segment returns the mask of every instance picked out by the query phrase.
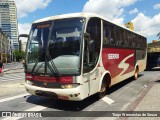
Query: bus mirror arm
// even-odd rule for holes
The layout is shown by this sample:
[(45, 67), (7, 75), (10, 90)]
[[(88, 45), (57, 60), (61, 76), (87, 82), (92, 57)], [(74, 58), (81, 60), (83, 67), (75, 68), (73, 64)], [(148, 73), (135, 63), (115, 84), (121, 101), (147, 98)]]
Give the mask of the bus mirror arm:
[(20, 37), (23, 37), (28, 38), (30, 36), (27, 34), (22, 34), (20, 35), (19, 35), (18, 39), (19, 41)]

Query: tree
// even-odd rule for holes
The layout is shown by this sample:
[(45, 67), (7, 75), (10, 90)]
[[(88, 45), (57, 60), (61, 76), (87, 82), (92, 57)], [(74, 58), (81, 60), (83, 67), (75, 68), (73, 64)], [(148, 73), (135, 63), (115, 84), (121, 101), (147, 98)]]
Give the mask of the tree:
[(14, 54), (16, 59), (18, 62), (23, 59), (25, 58), (25, 52), (24, 51), (20, 51), (16, 49), (15, 51), (14, 49)]

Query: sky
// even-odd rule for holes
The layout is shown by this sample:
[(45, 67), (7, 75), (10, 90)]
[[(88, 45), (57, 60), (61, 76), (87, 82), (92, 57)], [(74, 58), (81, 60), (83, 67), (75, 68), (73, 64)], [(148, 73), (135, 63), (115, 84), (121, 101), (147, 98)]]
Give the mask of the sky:
[(16, 4), (17, 8), (18, 25), (19, 33), (20, 34), (29, 34), (29, 31), (31, 27), (32, 22), (33, 22), (38, 19), (40, 19), (46, 17), (62, 14), (81, 12), (89, 12), (96, 13), (105, 17), (118, 24), (123, 25), (129, 21), (133, 22), (135, 29), (135, 31), (142, 34), (147, 37), (147, 42), (149, 43), (153, 41), (151, 40), (158, 40), (157, 34), (160, 32), (160, 0), (14, 0)]

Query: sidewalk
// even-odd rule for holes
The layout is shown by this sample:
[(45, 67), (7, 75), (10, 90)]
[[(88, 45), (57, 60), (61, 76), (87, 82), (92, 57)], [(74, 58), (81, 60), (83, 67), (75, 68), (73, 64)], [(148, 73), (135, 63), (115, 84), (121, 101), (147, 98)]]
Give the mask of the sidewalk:
[[(160, 115), (160, 91), (159, 93), (160, 85), (160, 75), (155, 79), (157, 80), (154, 80), (148, 85), (146, 90), (141, 93), (127, 108), (126, 111), (137, 111), (137, 112), (141, 111), (145, 111), (144, 114), (146, 114), (146, 117), (127, 117), (119, 119), (121, 120), (159, 120), (160, 118), (160, 117), (152, 116), (153, 115)], [(147, 116), (148, 115), (150, 116)]]
[(159, 80), (159, 83), (155, 83), (151, 88), (148, 93), (147, 93), (143, 99), (136, 108), (135, 111), (160, 111), (160, 96), (159, 92), (160, 84), (159, 85), (160, 81)]
[(144, 90), (128, 108), (127, 110), (132, 111), (160, 111), (160, 96), (159, 92), (160, 84), (160, 79), (155, 81), (154, 81), (148, 85), (146, 90)]

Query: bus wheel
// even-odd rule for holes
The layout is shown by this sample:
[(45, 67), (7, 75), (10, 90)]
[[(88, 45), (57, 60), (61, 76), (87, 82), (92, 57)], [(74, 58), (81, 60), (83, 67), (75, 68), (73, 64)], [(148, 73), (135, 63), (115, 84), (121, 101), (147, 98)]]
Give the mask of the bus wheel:
[(103, 98), (106, 94), (107, 87), (107, 83), (103, 80), (101, 86), (101, 88), (98, 94), (99, 99), (100, 98)]
[(134, 74), (134, 79), (137, 80), (138, 78), (139, 71), (138, 67), (137, 67)]

